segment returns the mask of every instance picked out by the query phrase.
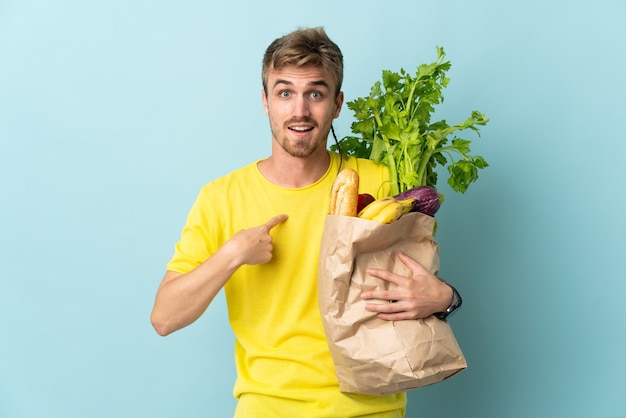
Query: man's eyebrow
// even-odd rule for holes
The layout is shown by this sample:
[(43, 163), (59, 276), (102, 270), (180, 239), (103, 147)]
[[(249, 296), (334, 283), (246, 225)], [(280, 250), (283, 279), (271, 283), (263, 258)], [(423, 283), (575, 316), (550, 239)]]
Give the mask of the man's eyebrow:
[[(330, 88), (328, 84), (325, 80), (315, 80), (308, 84), (310, 86), (320, 86), (328, 88)], [(290, 86), (294, 83), (290, 81), (285, 79), (277, 79), (274, 83), (274, 87), (278, 86), (279, 85), (285, 85)]]
[(318, 86), (322, 86), (328, 88), (330, 88), (329, 87), (328, 83), (324, 80), (319, 80), (312, 82), (311, 85)]
[(292, 85), (293, 83), (287, 80), (281, 79), (277, 79), (274, 83), (274, 87), (281, 84), (288, 85)]

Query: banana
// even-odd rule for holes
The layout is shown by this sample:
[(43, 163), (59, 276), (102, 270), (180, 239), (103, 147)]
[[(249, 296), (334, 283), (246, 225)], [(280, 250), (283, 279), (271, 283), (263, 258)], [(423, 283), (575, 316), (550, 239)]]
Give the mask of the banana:
[(387, 197), (375, 201), (366, 206), (358, 215), (358, 217), (369, 220), (376, 221), (382, 223), (389, 223), (393, 222), (402, 216), (410, 205), (411, 202), (407, 201), (399, 201), (392, 197)]
[(392, 223), (401, 217), (403, 213), (403, 205), (396, 201), (388, 205), (383, 208), (378, 214), (374, 216), (371, 220), (386, 224)]
[(415, 198), (410, 198), (402, 200), (397, 200), (403, 207), (403, 215), (410, 212), (413, 208), (413, 205), (416, 200)]
[(361, 218), (370, 220), (380, 212), (381, 210), (395, 202), (395, 199), (391, 197), (379, 199), (369, 204), (359, 212), (357, 216)]

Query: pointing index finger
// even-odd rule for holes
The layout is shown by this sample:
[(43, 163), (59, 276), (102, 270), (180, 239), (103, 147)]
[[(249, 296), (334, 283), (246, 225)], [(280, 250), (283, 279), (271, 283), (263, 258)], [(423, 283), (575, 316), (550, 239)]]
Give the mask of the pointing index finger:
[(289, 215), (283, 214), (276, 216), (272, 218), (267, 222), (266, 222), (265, 226), (270, 230), (279, 224), (287, 220), (288, 216)]

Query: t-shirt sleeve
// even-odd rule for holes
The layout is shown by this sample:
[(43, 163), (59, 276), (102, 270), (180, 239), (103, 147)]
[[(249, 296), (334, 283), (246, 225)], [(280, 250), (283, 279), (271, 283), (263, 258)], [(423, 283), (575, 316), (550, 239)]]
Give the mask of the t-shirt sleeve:
[(167, 270), (174, 271), (185, 274), (194, 269), (208, 258), (212, 251), (209, 241), (210, 233), (209, 229), (211, 216), (210, 212), (211, 208), (207, 203), (207, 192), (206, 187), (201, 190), (196, 199), (189, 212), (184, 226), (182, 231), (180, 240), (176, 243), (173, 256), (167, 264)]

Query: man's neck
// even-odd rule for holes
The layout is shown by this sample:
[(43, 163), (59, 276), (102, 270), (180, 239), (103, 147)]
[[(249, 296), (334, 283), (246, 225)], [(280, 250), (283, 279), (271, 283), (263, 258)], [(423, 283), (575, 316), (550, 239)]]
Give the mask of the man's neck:
[(282, 187), (293, 188), (300, 188), (308, 186), (319, 180), (328, 170), (330, 163), (330, 154), (325, 150), (306, 158), (299, 158), (284, 154), (273, 153), (270, 157), (257, 163), (259, 170), (266, 179), (272, 183)]

